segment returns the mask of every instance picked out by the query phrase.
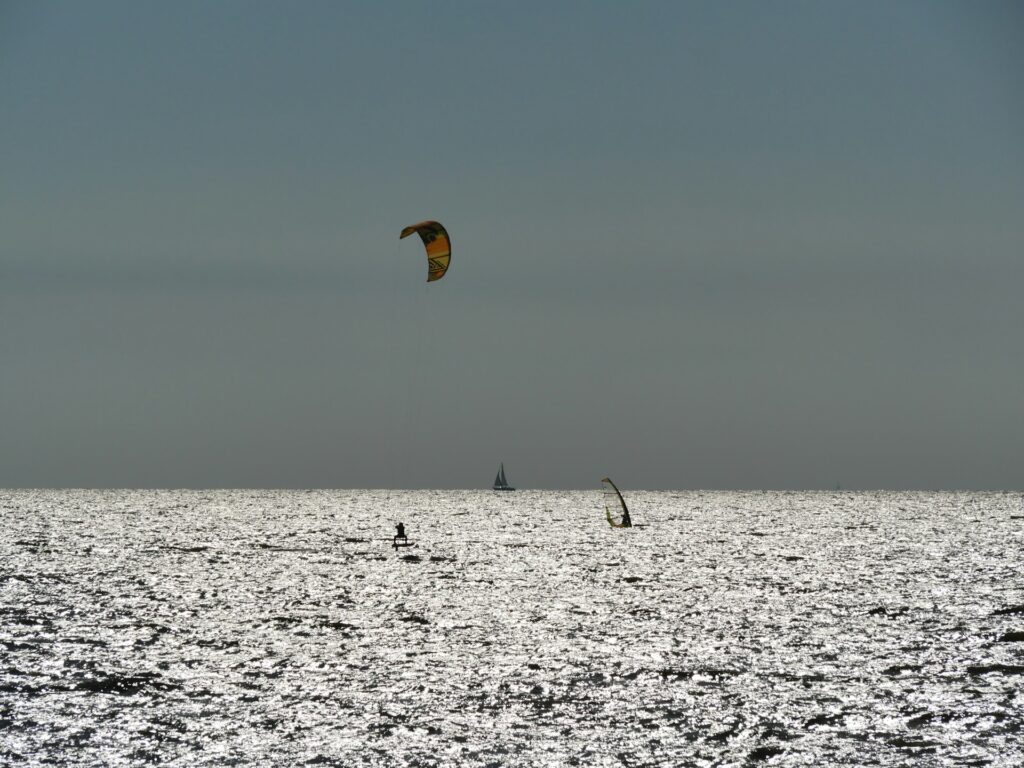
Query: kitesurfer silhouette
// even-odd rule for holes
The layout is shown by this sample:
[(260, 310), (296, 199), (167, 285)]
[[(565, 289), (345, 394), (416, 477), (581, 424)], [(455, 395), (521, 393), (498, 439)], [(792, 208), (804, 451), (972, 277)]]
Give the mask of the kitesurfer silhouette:
[(405, 532), (404, 524), (400, 522), (396, 526), (396, 530), (397, 532), (393, 540), (393, 544), (397, 545), (400, 538), (403, 542), (407, 542), (407, 538)]

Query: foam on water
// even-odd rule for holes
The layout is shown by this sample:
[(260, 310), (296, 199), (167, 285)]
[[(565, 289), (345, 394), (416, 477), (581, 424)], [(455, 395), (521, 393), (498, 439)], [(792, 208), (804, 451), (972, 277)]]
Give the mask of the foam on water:
[[(1024, 578), (1019, 565), (1024, 527), (1020, 494), (625, 492), (639, 528), (612, 531), (594, 492), (360, 491), (264, 492), (0, 491), (0, 763), (14, 765), (538, 765), (1019, 765), (1024, 763)], [(395, 552), (389, 539), (398, 520), (417, 546)]]

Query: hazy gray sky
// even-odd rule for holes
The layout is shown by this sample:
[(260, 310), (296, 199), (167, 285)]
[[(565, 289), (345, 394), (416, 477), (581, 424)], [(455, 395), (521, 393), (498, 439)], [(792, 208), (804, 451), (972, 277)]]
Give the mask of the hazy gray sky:
[[(606, 473), (626, 488), (1021, 488), (1024, 473), (1024, 5), (993, 2), (476, 3), (0, 2), (0, 486), (481, 487), (504, 460), (510, 481), (522, 487), (595, 487)], [(428, 285), (421, 245), (397, 237), (403, 226), (429, 217), (446, 223), (454, 242), (452, 267), (444, 281)]]

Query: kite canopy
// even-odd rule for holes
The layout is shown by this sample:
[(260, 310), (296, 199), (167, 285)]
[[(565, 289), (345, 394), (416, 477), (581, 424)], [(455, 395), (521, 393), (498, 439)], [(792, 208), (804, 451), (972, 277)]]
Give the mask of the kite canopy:
[(448, 234), (444, 227), (437, 221), (424, 221), (404, 228), (401, 233), (400, 240), (414, 233), (418, 233), (425, 247), (428, 264), (428, 282), (439, 280), (444, 276), (449, 267), (451, 255), (451, 246)]

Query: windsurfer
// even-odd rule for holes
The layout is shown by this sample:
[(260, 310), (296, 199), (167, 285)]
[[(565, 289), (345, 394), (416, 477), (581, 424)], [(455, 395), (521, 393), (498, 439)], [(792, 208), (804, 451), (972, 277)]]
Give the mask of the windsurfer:
[(632, 528), (632, 523), (630, 514), (622, 495), (610, 478), (606, 477), (601, 479), (604, 486), (604, 498), (606, 510), (606, 519), (612, 528)]

